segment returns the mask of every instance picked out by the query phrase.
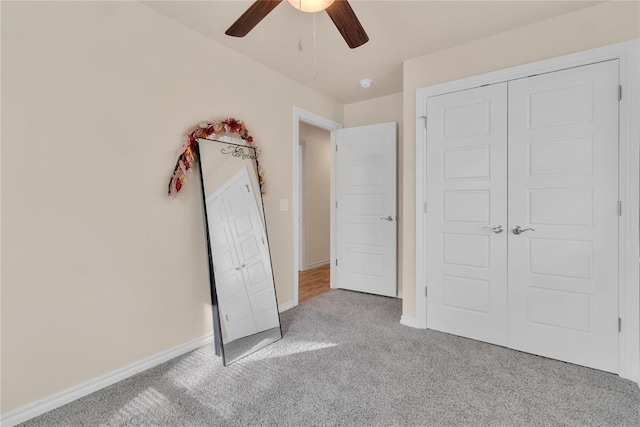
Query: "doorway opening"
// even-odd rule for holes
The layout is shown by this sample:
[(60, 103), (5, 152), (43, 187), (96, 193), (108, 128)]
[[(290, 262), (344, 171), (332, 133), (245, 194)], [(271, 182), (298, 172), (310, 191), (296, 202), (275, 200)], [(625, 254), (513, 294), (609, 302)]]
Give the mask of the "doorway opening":
[(305, 123), (299, 123), (299, 195), (298, 199), (299, 207), (299, 215), (298, 219), (299, 227), (299, 303), (303, 302), (330, 290), (330, 239), (331, 231), (330, 227), (331, 149), (331, 133), (324, 129)]
[(330, 267), (335, 260), (334, 211), (331, 207), (335, 204), (334, 184), (335, 144), (334, 131), (341, 129), (342, 125), (313, 113), (294, 107), (294, 164), (293, 213), (294, 223), (293, 302), (289, 308), (329, 290), (334, 287), (334, 272)]

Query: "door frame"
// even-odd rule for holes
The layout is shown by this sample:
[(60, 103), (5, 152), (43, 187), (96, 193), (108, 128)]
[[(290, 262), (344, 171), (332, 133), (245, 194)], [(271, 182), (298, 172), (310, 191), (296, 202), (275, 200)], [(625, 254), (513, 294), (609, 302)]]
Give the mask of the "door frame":
[(306, 243), (304, 210), (305, 196), (304, 185), (305, 187), (304, 172), (304, 161), (306, 142), (304, 139), (299, 139), (298, 152), (298, 168), (297, 172), (298, 188), (298, 201), (297, 205), (298, 209), (298, 213), (297, 217), (298, 221), (299, 242), (298, 260), (299, 264), (298, 268), (302, 271), (306, 270)]
[(415, 319), (405, 319), (404, 324), (424, 329), (427, 328), (427, 308), (425, 280), (426, 276), (426, 221), (425, 207), (426, 149), (426, 98), (444, 94), (531, 76), (615, 59), (619, 60), (619, 80), (622, 87), (622, 98), (619, 103), (619, 198), (622, 202), (622, 214), (619, 220), (618, 236), (619, 240), (619, 315), (622, 320), (622, 330), (619, 335), (619, 376), (640, 383), (640, 229), (640, 210), (638, 196), (640, 189), (640, 123), (637, 119), (640, 115), (640, 39), (633, 40), (584, 51), (422, 88), (416, 90), (416, 115), (415, 119), (416, 143), (416, 246)]
[[(325, 130), (330, 132), (331, 144), (330, 148), (331, 152), (330, 208), (330, 266), (335, 262), (335, 209), (332, 208), (335, 204), (335, 148), (336, 144), (335, 131), (344, 128), (342, 124), (296, 106), (294, 106), (293, 111), (293, 188), (292, 195), (293, 199), (291, 204), (293, 212), (293, 300), (280, 306), (281, 312), (294, 307), (299, 304), (299, 267), (300, 239), (299, 232), (300, 202), (300, 184), (298, 180), (301, 170), (299, 147), (300, 136), (298, 123), (302, 122)], [(335, 269), (330, 269), (330, 287), (335, 288)]]

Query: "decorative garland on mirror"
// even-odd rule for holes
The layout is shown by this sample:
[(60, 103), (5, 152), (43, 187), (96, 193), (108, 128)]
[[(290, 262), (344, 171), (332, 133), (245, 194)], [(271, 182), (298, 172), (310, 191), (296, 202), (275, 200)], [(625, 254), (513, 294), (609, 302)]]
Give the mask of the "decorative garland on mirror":
[(197, 138), (206, 138), (212, 136), (216, 139), (226, 136), (233, 137), (240, 137), (246, 145), (254, 148), (256, 153), (256, 161), (258, 170), (259, 182), (262, 194), (265, 194), (264, 178), (263, 170), (258, 159), (260, 152), (259, 147), (253, 142), (253, 138), (249, 133), (243, 122), (234, 118), (226, 118), (225, 120), (212, 122), (203, 122), (198, 125), (191, 127), (186, 134), (187, 140), (184, 145), (182, 152), (179, 156), (170, 179), (168, 187), (168, 192), (169, 196), (174, 197), (182, 189), (183, 185), (187, 183), (186, 173), (196, 164), (198, 154), (197, 143)]

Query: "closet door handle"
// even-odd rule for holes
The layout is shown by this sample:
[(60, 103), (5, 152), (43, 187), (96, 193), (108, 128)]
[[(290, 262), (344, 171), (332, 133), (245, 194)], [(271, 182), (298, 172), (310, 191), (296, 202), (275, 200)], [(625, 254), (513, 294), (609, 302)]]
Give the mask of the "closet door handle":
[(503, 227), (500, 225), (498, 225), (493, 227), (491, 226), (486, 226), (482, 228), (485, 229), (490, 230), (497, 234), (498, 234), (503, 232)]
[(527, 228), (523, 229), (519, 226), (517, 225), (512, 228), (512, 233), (516, 235), (519, 235), (527, 231), (535, 231), (535, 229), (531, 228)]

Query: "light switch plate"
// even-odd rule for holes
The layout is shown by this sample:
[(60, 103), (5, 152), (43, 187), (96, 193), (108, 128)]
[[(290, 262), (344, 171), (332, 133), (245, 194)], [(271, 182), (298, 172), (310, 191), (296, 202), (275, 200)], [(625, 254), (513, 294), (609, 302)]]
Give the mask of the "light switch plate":
[(280, 199), (279, 202), (279, 207), (281, 211), (288, 211), (289, 207), (288, 199)]

